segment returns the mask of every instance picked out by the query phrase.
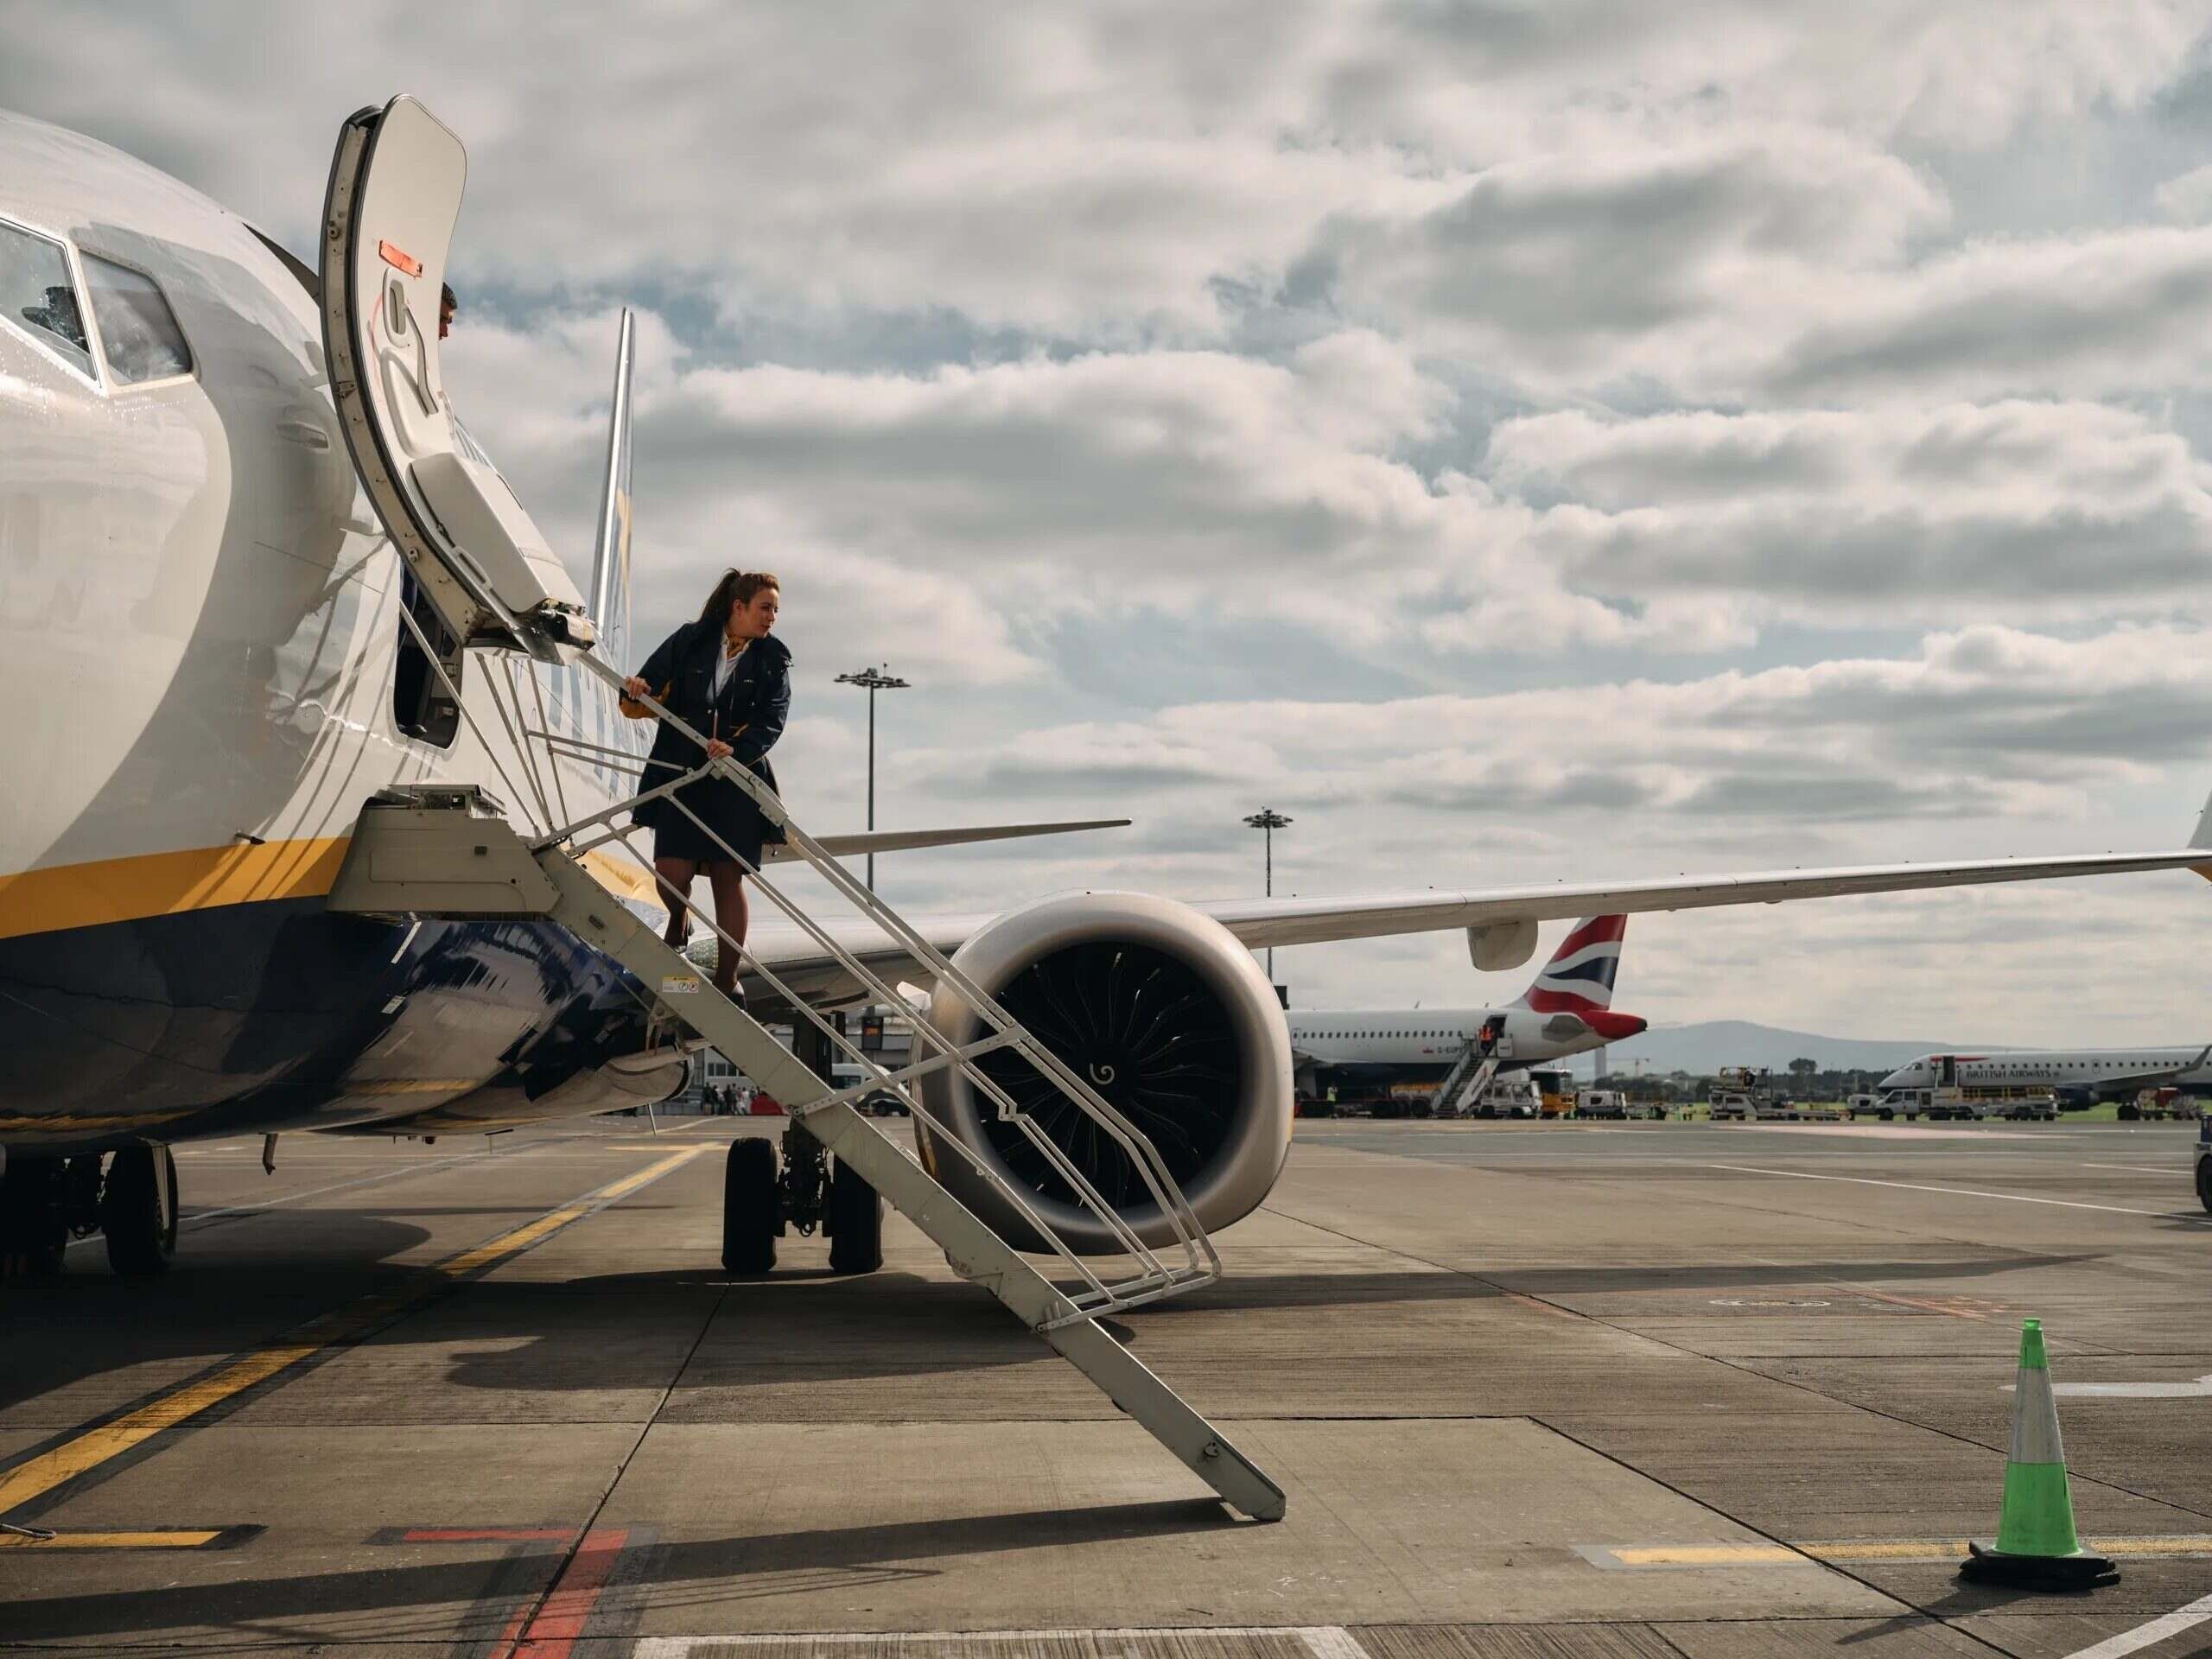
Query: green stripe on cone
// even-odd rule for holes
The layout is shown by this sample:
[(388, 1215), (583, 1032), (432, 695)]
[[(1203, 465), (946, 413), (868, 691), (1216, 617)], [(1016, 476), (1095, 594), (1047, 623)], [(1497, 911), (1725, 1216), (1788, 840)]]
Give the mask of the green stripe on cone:
[(1997, 1541), (1993, 1549), (1970, 1543), (1970, 1557), (1958, 1570), (1968, 1580), (2042, 1590), (2084, 1590), (2120, 1581), (2118, 1570), (2108, 1559), (2082, 1550), (2075, 1528), (2044, 1337), (2039, 1319), (2024, 1320), (2016, 1392), (2015, 1411)]

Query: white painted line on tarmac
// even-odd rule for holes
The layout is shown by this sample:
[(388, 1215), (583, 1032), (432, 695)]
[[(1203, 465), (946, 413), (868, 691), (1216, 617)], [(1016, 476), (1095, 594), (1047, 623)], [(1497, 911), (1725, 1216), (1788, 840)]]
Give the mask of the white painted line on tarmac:
[[(2168, 1398), (2212, 1397), (2212, 1373), (2190, 1380), (2136, 1382), (2061, 1382), (2050, 1384), (2054, 1395), (2094, 1398)], [(2017, 1385), (2006, 1384), (2004, 1391), (2012, 1391)]]
[(2183, 1632), (2212, 1618), (2212, 1595), (2208, 1595), (2135, 1629), (2123, 1632), (2068, 1656), (2066, 1659), (2121, 1659)]
[(2201, 1217), (2184, 1212), (2152, 1211), (2129, 1207), (1944, 1186), (1715, 1163), (1705, 1167), (1777, 1177), (1842, 1183), (2087, 1210), (2187, 1222), (2202, 1225), (2212, 1225), (2212, 1217)]
[(2077, 1166), (2082, 1167), (2145, 1173), (2173, 1178), (2184, 1172), (2174, 1167), (2123, 1166), (2084, 1161)]

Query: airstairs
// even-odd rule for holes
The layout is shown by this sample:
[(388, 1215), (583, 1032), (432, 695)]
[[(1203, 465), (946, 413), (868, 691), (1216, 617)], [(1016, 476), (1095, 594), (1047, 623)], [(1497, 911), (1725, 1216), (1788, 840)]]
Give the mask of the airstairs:
[(1501, 1057), (1496, 1052), (1482, 1053), (1478, 1043), (1470, 1040), (1437, 1090), (1433, 1115), (1440, 1118), (1458, 1117), (1479, 1103), (1501, 1065)]
[[(795, 1122), (941, 1248), (957, 1273), (983, 1287), (1243, 1515), (1270, 1521), (1285, 1514), (1283, 1491), (1099, 1323), (1101, 1318), (1211, 1282), (1221, 1272), (1215, 1249), (1151, 1141), (943, 954), (826, 854), (753, 773), (725, 758), (659, 782), (607, 810), (560, 823), (558, 758), (639, 774), (639, 757), (549, 730), (540, 706), (537, 725), (510, 658), (504, 699), (499, 674), (486, 673), (499, 719), (519, 745), (526, 790), (516, 793), (545, 823), (524, 835), (499, 804), (475, 786), (423, 786), (385, 791), (365, 809), (329, 902), (334, 910), (394, 918), (530, 918), (555, 923), (625, 966), (660, 1001), (660, 1017), (680, 1021), (785, 1106)], [(839, 1090), (706, 978), (586, 868), (588, 857), (627, 855), (651, 878), (652, 864), (632, 842), (629, 816), (645, 799), (667, 797), (711, 836), (675, 791), (711, 772), (743, 787), (786, 835), (788, 847), (912, 967), (880, 970), (885, 951), (855, 952), (778, 883), (753, 872), (753, 890), (784, 912), (868, 996), (896, 1006), (902, 976), (947, 986), (978, 1013), (981, 1036), (960, 1046), (918, 1020), (912, 1063), (887, 1071), (683, 895), (666, 895), (740, 955), (740, 968), (862, 1071), (859, 1084)], [(921, 1110), (912, 1085), (924, 1075), (957, 1069), (1035, 1148), (1121, 1249), (1109, 1272), (1070, 1249), (1015, 1187), (953, 1134), (931, 1136), (937, 1157), (963, 1157), (1052, 1249), (1052, 1276), (1017, 1251), (855, 1108), (861, 1098), (892, 1090)], [(1173, 1244), (1149, 1247), (1058, 1143), (976, 1062), (996, 1050), (1014, 1050), (1059, 1089), (1128, 1159), (1173, 1233)], [(619, 688), (620, 677), (595, 656), (574, 656), (577, 666)], [(702, 738), (650, 697), (652, 712), (702, 745)], [(441, 658), (403, 612), (441, 678)]]

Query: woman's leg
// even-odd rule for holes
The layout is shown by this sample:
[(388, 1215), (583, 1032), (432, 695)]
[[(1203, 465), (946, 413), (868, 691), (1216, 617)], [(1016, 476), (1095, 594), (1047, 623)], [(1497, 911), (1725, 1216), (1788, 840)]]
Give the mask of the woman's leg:
[[(747, 939), (749, 919), (749, 900), (743, 885), (743, 867), (734, 861), (714, 861), (707, 866), (713, 893), (717, 922), (724, 932), (741, 944)], [(734, 986), (738, 965), (736, 953), (724, 946), (718, 955), (715, 977), (716, 988), (728, 995)]]
[(681, 950), (689, 932), (688, 921), (681, 901), (687, 900), (698, 870), (697, 861), (676, 857), (655, 857), (655, 870), (660, 884), (668, 894), (669, 923), (663, 937), (671, 947)]

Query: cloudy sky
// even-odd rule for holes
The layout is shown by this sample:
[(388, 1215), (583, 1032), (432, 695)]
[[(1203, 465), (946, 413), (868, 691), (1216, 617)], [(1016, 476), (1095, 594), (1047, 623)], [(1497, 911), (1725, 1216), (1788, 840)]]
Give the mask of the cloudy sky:
[[(1079, 883), (1208, 896), (1257, 891), (1261, 850), (1243, 815), (1277, 806), (1276, 890), (1327, 893), (2178, 842), (2212, 780), (2212, 5), (2065, 0), (1686, 1), (883, 6), (819, 0), (804, 7), (628, 6), (617, 24), (540, 6), (79, 8), (0, 4), (0, 104), (85, 130), (158, 163), (308, 251), (339, 121), (409, 90), (465, 137), (472, 168), (454, 267), (464, 315), (447, 360), (457, 405), (559, 543), (586, 561), (618, 307), (639, 310), (637, 603), (645, 632), (679, 620), (726, 562), (781, 574), (798, 696), (779, 762), (793, 807), (818, 830), (856, 826), (863, 788), (862, 702), (833, 676), (880, 660), (916, 683), (883, 703), (885, 824), (1118, 813), (1136, 829), (1023, 854), (906, 855), (881, 867), (894, 900), (967, 908)], [(1619, 1001), (1664, 1022), (1742, 1017), (1851, 1035), (2006, 1041), (2208, 1036), (2205, 884), (2177, 875), (1636, 920)], [(1277, 969), (1302, 1007), (1510, 996), (1526, 976), (1477, 976), (1457, 936), (1281, 952)]]

